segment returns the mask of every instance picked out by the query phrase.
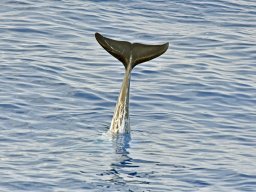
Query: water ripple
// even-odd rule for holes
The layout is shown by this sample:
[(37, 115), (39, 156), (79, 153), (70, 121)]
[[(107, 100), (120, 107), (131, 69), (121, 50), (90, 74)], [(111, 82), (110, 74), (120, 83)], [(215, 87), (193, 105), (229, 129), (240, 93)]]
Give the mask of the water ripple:
[[(255, 191), (256, 134), (255, 130), (256, 118), (256, 77), (255, 52), (256, 4), (254, 0), (178, 1), (151, 0), (146, 2), (130, 1), (53, 1), (3, 0), (0, 10), (0, 131), (0, 174), (0, 191), (219, 191)], [(109, 37), (122, 40), (144, 42), (150, 44), (169, 42), (171, 47), (164, 55), (154, 60), (136, 67), (132, 73), (130, 110), (132, 134), (113, 138), (105, 134), (108, 129), (124, 73), (123, 66), (100, 47), (94, 39), (94, 32), (100, 32)]]

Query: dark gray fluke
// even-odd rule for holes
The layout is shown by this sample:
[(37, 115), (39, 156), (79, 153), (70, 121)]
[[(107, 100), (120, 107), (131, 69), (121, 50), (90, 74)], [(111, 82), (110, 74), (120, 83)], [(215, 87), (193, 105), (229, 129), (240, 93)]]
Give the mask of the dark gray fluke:
[(149, 45), (137, 43), (132, 43), (125, 41), (119, 41), (107, 38), (98, 33), (95, 34), (96, 39), (103, 48), (113, 56), (119, 60), (123, 63), (126, 69), (127, 69), (128, 65), (131, 64), (131, 68), (133, 68), (138, 64), (148, 61), (157, 57), (163, 54), (168, 48), (169, 43), (167, 43), (160, 45)]
[(119, 96), (118, 100), (112, 120), (110, 130), (111, 133), (124, 133), (130, 131), (129, 120), (129, 94), (130, 82), (131, 70), (137, 65), (155, 58), (163, 54), (168, 49), (169, 43), (167, 43), (160, 45), (148, 45), (137, 43), (132, 43), (125, 41), (119, 41), (111, 39), (104, 37), (98, 33), (95, 33), (95, 38), (103, 48), (113, 56), (123, 63), (126, 69), (125, 74)]

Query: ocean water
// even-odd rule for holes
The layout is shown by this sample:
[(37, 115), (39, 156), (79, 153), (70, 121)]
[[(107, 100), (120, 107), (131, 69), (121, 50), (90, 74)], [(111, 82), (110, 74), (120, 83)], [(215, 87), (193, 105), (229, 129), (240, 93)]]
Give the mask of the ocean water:
[[(19, 191), (54, 191), (58, 192), (71, 191), (105, 191), (154, 192), (158, 191), (201, 192), (256, 192), (256, 0), (178, 0), (120, 1), (44, 0), (2, 0), (0, 8), (0, 186), (0, 192)], [(165, 54), (158, 58), (138, 66), (133, 70), (130, 94), (131, 134), (111, 139), (106, 133), (110, 124), (124, 72), (123, 65), (101, 48), (94, 38), (94, 32), (99, 32), (108, 37), (116, 39), (149, 44), (170, 43), (170, 47)]]

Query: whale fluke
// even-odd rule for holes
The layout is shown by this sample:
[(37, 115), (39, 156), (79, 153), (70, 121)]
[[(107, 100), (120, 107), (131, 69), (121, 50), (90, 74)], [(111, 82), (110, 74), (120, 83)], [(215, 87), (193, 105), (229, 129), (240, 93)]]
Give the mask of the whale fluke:
[(148, 61), (157, 57), (164, 53), (168, 49), (169, 43), (167, 43), (160, 45), (147, 45), (139, 43), (132, 43), (125, 41), (119, 41), (104, 37), (98, 33), (95, 33), (95, 38), (103, 48), (113, 56), (123, 63), (125, 67), (125, 73), (122, 85), (111, 124), (109, 132), (116, 134), (119, 133), (129, 133), (130, 129), (129, 122), (129, 97), (131, 70), (138, 64)]
[(104, 37), (100, 34), (99, 33), (95, 33), (95, 37), (96, 39), (103, 48), (113, 56), (123, 63), (126, 69), (127, 69), (130, 64), (131, 69), (135, 67), (138, 64), (148, 61), (157, 57), (161, 55), (168, 49), (169, 43), (167, 43), (160, 45), (149, 45), (138, 43), (132, 43), (125, 41), (119, 41)]

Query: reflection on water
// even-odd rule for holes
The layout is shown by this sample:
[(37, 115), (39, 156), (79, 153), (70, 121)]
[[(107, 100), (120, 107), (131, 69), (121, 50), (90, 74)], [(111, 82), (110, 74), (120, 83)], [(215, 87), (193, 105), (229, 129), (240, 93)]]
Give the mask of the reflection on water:
[[(114, 190), (126, 191), (126, 190), (131, 192), (139, 190), (141, 186), (147, 185), (151, 183), (147, 178), (153, 177), (155, 172), (150, 169), (146, 170), (143, 168), (139, 167), (144, 164), (152, 165), (153, 164), (158, 166), (159, 162), (155, 161), (136, 158), (136, 159), (132, 158), (129, 153), (131, 138), (131, 134), (127, 133), (123, 134), (116, 135), (112, 137), (112, 143), (114, 154), (108, 154), (113, 157), (112, 161), (109, 164), (109, 169), (100, 174), (103, 180), (108, 182), (107, 188)], [(145, 189), (142, 191), (146, 191)]]
[(115, 151), (115, 157), (110, 165), (112, 174), (112, 179), (109, 181), (116, 185), (121, 186), (127, 185), (127, 182), (124, 176), (122, 176), (122, 173), (124, 173), (124, 168), (126, 168), (132, 165), (133, 161), (131, 157), (129, 157), (129, 153), (128, 150), (130, 146), (129, 147), (129, 143), (131, 139), (131, 135), (127, 133), (128, 134), (122, 134), (114, 136), (113, 137), (113, 147)]
[[(133, 174), (123, 170), (126, 168), (133, 167), (137, 167), (133, 165), (133, 160), (129, 155), (129, 151), (128, 151), (130, 146), (129, 143), (131, 140), (131, 135), (128, 133), (124, 133), (126, 134), (121, 134), (112, 136), (112, 143), (114, 151), (115, 154), (112, 162), (110, 162), (110, 169), (107, 170), (103, 173), (100, 175), (104, 176), (108, 175), (109, 177), (106, 179), (112, 184), (120, 186), (125, 185), (126, 185), (126, 180), (127, 179), (123, 178)], [(127, 174), (124, 176), (122, 175), (125, 173)]]
[(130, 146), (129, 143), (131, 140), (131, 134), (129, 133), (124, 133), (126, 134), (121, 134), (115, 135), (112, 137), (113, 145), (116, 154), (121, 154), (123, 156), (128, 156), (129, 153), (128, 150)]

